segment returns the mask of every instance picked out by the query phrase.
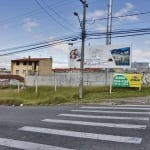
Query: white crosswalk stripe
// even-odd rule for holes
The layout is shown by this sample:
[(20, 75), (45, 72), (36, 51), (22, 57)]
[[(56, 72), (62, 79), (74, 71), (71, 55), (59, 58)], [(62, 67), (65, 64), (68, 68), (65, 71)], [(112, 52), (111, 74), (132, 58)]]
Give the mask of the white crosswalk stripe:
[(145, 108), (141, 107), (143, 108), (139, 107), (141, 108), (133, 107), (123, 107), (115, 106), (111, 107), (113, 106), (109, 107), (98, 107), (94, 106), (96, 107), (92, 106), (84, 106), (80, 108), (87, 109), (115, 109), (124, 110), (122, 109), (131, 110), (150, 110), (150, 108), (146, 108), (148, 107)]
[(83, 118), (90, 118), (105, 119), (114, 119), (118, 120), (116, 119), (121, 120), (136, 120), (147, 121), (150, 119), (147, 117), (125, 117), (111, 116), (103, 116), (91, 115), (87, 115), (73, 114), (59, 114), (58, 116), (72, 117)]
[(53, 146), (43, 144), (28, 142), (24, 141), (16, 140), (5, 138), (0, 138), (0, 145), (8, 147), (20, 149), (25, 150), (74, 150), (72, 149), (63, 148), (59, 147)]
[(82, 110), (78, 109), (80, 110), (70, 110), (73, 112), (84, 112), (97, 113), (114, 113), (127, 114), (137, 114), (146, 115), (150, 115), (150, 112), (141, 112), (127, 111), (108, 111), (94, 110)]
[(144, 107), (142, 108), (150, 107), (150, 105), (137, 105), (131, 104), (133, 105), (124, 104), (126, 105), (117, 105), (117, 106), (130, 107), (139, 107), (137, 108)]
[(46, 119), (42, 120), (42, 121), (54, 123), (58, 123), (69, 124), (74, 124), (79, 125), (92, 126), (107, 127), (117, 128), (121, 128), (136, 129), (146, 129), (146, 125), (141, 125), (127, 124), (123, 124), (109, 123), (103, 123), (91, 122), (79, 121), (67, 120), (53, 119)]
[(116, 142), (127, 143), (140, 144), (142, 140), (142, 138), (135, 137), (119, 136), (109, 135), (103, 134), (87, 133), (83, 132), (79, 132), (64, 130), (49, 129), (45, 128), (35, 127), (29, 126), (25, 126), (21, 128), (18, 130), (27, 131), (40, 133), (51, 134), (66, 136), (82, 138), (91, 139), (99, 140), (110, 141)]

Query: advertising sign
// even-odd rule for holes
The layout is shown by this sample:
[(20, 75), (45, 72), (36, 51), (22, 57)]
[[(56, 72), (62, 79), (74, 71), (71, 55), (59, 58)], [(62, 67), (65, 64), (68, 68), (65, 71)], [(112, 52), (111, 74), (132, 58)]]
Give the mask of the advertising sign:
[[(95, 45), (93, 46), (87, 46), (85, 47), (84, 56), (84, 68), (127, 68), (131, 66), (131, 50), (130, 46), (126, 46), (106, 45)], [(74, 47), (70, 52), (70, 65), (73, 67), (78, 67), (80, 66), (81, 54), (80, 54), (81, 52), (80, 47)]]
[(141, 81), (142, 75), (140, 74), (114, 74), (113, 79), (112, 86), (117, 87), (139, 87), (140, 89), (141, 85)]

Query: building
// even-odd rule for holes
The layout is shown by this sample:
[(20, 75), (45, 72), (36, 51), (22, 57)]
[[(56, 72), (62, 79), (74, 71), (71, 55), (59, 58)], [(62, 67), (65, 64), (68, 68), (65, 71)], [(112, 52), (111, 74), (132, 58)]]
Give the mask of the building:
[(133, 62), (131, 65), (131, 70), (137, 72), (142, 72), (140, 73), (145, 72), (149, 72), (149, 63), (147, 62)]
[(23, 77), (25, 77), (27, 75), (37, 75), (46, 76), (51, 74), (52, 72), (52, 60), (51, 56), (50, 58), (33, 58), (30, 57), (26, 58), (19, 59), (13, 60), (11, 60), (11, 74), (14, 75), (19, 75)]
[(0, 68), (0, 75), (4, 75), (9, 74), (10, 76), (10, 70), (9, 70), (6, 68)]

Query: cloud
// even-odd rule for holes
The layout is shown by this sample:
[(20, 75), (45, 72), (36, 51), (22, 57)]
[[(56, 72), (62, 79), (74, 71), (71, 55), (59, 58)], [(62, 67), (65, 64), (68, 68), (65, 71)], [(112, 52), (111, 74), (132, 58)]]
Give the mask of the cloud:
[(106, 24), (105, 26), (101, 24), (100, 23), (97, 27), (98, 30), (104, 32), (106, 32), (107, 28), (106, 29)]
[(95, 10), (94, 12), (88, 13), (87, 14), (87, 18), (89, 19), (93, 19), (91, 20), (97, 19), (101, 17), (106, 17), (107, 11), (101, 10)]
[(17, 58), (13, 56), (13, 59), (12, 56), (1, 56), (0, 63), (0, 68), (5, 68), (10, 69), (11, 67), (11, 60)]
[(40, 25), (39, 23), (34, 20), (30, 18), (25, 18), (24, 21), (23, 28), (24, 28), (26, 32), (32, 32), (32, 30)]
[[(129, 3), (125, 3), (125, 6), (118, 11), (119, 12), (114, 13), (114, 15), (115, 17), (127, 15), (130, 13), (128, 12), (131, 12), (134, 8), (133, 4)], [(118, 18), (121, 20), (131, 21), (135, 21), (139, 20), (139, 17), (136, 15), (132, 16), (122, 17)]]
[(150, 45), (150, 40), (147, 40), (143, 42), (145, 43), (143, 44)]
[(149, 62), (150, 64), (150, 49), (135, 49), (136, 50), (133, 50), (132, 55), (132, 59), (133, 63), (134, 61), (139, 62), (140, 61)]
[(102, 23), (95, 19), (98, 19), (107, 17), (107, 11), (105, 10), (95, 10), (95, 11), (88, 13), (87, 14), (87, 20), (89, 20), (87, 24), (87, 27), (89, 22), (89, 26), (91, 22), (92, 26), (94, 26), (94, 29), (101, 31), (104, 31), (102, 32), (106, 31), (106, 24), (105, 26), (103, 21)]
[(116, 17), (121, 16), (126, 14), (134, 8), (134, 6), (130, 3), (126, 3), (124, 8), (122, 8), (117, 12), (113, 15)]
[(67, 53), (69, 53), (69, 45), (67, 44), (60, 44), (58, 45), (57, 45), (53, 47), (55, 51), (61, 51)]

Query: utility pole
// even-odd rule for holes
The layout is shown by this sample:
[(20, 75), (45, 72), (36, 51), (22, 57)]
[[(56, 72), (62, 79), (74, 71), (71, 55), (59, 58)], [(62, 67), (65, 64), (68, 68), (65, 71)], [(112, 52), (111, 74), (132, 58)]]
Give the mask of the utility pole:
[(84, 65), (84, 50), (85, 44), (86, 32), (85, 28), (86, 14), (86, 9), (88, 6), (87, 2), (85, 1), (87, 0), (80, 0), (83, 5), (83, 19), (81, 23), (78, 13), (74, 12), (74, 15), (78, 17), (80, 25), (82, 32), (81, 37), (82, 41), (81, 46), (81, 55), (80, 70), (80, 76), (79, 91), (79, 98), (83, 98), (83, 79)]
[[(111, 39), (112, 25), (112, 0), (109, 0), (108, 7), (107, 23), (107, 28), (106, 41), (106, 45), (111, 45)], [(105, 87), (107, 84), (107, 80), (108, 76), (107, 78), (108, 68), (105, 68)]]
[(108, 10), (107, 23), (107, 32), (106, 41), (106, 45), (110, 45), (111, 43), (111, 39), (112, 25), (112, 0), (109, 0), (108, 6)]
[(85, 44), (86, 32), (85, 28), (86, 14), (86, 9), (88, 6), (86, 2), (86, 0), (79, 0), (82, 2), (83, 6), (83, 14), (82, 29), (82, 37), (81, 52), (81, 56), (80, 71), (80, 78), (79, 93), (79, 97), (82, 98), (83, 98), (83, 79), (84, 65), (84, 50)]

